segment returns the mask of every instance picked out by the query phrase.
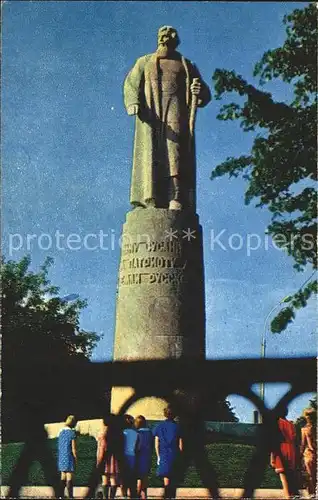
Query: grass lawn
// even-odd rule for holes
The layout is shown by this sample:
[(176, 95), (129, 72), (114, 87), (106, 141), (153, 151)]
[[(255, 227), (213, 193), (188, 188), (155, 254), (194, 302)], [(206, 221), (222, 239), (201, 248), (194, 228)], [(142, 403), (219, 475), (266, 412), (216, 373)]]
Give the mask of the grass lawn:
[[(220, 487), (227, 488), (242, 487), (244, 475), (255, 448), (251, 445), (227, 443), (214, 443), (206, 445), (210, 462), (214, 466), (219, 482)], [(75, 476), (75, 486), (83, 486), (87, 485), (88, 479), (92, 470), (95, 465), (96, 449), (96, 442), (93, 438), (85, 436), (79, 436), (77, 440), (78, 458), (78, 463)], [(10, 443), (2, 446), (2, 484), (7, 485), (11, 473), (23, 447), (23, 443)], [(34, 462), (29, 470), (28, 481), (27, 485), (45, 485), (46, 483), (41, 466), (38, 462)], [(183, 483), (179, 486), (192, 487), (201, 487), (203, 486), (198, 473), (192, 464), (187, 471)], [(273, 470), (268, 466), (262, 483), (260, 487), (265, 488), (280, 488), (280, 482)], [(149, 480), (149, 487), (162, 486), (161, 480), (156, 477), (156, 463), (155, 456), (153, 456), (153, 464), (151, 474)], [(56, 449), (57, 439), (51, 439), (49, 444), (55, 457), (57, 453)]]

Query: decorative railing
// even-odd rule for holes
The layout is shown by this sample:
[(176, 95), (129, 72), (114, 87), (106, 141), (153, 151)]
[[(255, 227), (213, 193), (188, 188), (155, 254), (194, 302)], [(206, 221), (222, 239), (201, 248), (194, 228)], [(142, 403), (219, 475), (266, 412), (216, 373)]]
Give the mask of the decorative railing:
[[(95, 415), (85, 413), (84, 407), (81, 418), (100, 418), (104, 412), (102, 386), (125, 386), (134, 388), (136, 393), (122, 406), (120, 414), (125, 414), (132, 403), (142, 398), (151, 396), (165, 399), (176, 407), (184, 432), (185, 451), (184, 456), (184, 469), (192, 462), (198, 470), (204, 487), (209, 489), (211, 498), (220, 498), (218, 488), (218, 479), (212, 464), (209, 462), (205, 448), (205, 428), (202, 416), (205, 404), (212, 405), (230, 395), (236, 394), (246, 398), (255, 405), (262, 417), (258, 442), (255, 452), (243, 480), (244, 487), (242, 498), (252, 498), (254, 489), (259, 486), (268, 463), (269, 454), (276, 442), (275, 423), (278, 412), (285, 407), (296, 397), (304, 393), (316, 391), (316, 358), (292, 358), (294, 359), (232, 360), (224, 360), (195, 362), (182, 360), (93, 363), (88, 364), (83, 373), (70, 372), (67, 379), (70, 385), (76, 383), (83, 383), (82, 390), (83, 395), (93, 387), (98, 387), (100, 392), (97, 396)], [(19, 498), (20, 488), (26, 484), (30, 465), (37, 460), (42, 466), (47, 484), (53, 487), (56, 495), (59, 487), (59, 476), (56, 463), (48, 443), (43, 418), (40, 411), (38, 416), (34, 415), (33, 422), (24, 439), (25, 444), (9, 480), (9, 489), (8, 498)], [(262, 383), (289, 383), (290, 388), (273, 409), (268, 409), (258, 395), (252, 389), (252, 385)], [(101, 467), (92, 471), (85, 498), (93, 498), (100, 479)], [(57, 402), (52, 401), (52, 412)]]

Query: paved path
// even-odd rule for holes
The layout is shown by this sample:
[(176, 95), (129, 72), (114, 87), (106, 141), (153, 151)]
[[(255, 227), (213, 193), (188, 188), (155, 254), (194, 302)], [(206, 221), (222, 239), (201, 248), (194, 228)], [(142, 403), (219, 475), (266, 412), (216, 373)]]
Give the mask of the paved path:
[[(20, 498), (32, 498), (36, 499), (55, 498), (53, 494), (53, 489), (46, 486), (37, 487), (23, 487), (20, 492)], [(211, 498), (207, 489), (203, 488), (178, 488), (177, 493), (177, 499), (207, 499)], [(276, 489), (257, 489), (254, 494), (254, 498), (261, 499), (283, 499), (282, 490)], [(243, 489), (234, 488), (221, 488), (220, 491), (221, 498), (230, 499), (240, 499), (243, 492)], [(148, 499), (158, 499), (163, 498), (163, 488), (148, 488)], [(87, 487), (74, 487), (74, 498), (83, 498), (87, 491)], [(0, 498), (5, 498), (9, 488), (5, 486), (0, 486)], [(304, 495), (300, 498), (307, 498), (305, 490), (300, 491)], [(120, 494), (118, 491), (117, 498), (120, 498)]]

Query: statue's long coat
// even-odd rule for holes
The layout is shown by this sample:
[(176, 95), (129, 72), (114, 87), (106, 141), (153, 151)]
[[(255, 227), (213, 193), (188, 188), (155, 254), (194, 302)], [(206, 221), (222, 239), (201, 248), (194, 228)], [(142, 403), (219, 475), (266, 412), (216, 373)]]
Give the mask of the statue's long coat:
[[(132, 105), (138, 105), (140, 111), (136, 117), (132, 177), (131, 183), (130, 202), (134, 205), (145, 204), (145, 200), (156, 199), (156, 167), (158, 163), (158, 148), (155, 135), (156, 123), (163, 120), (161, 113), (160, 90), (156, 79), (150, 78), (150, 74), (158, 70), (158, 58), (156, 53), (146, 55), (138, 59), (126, 78), (124, 85), (124, 100), (126, 109)], [(202, 90), (199, 97), (198, 106), (204, 106), (209, 102), (211, 97), (209, 89), (202, 79), (195, 65), (177, 53), (185, 71), (186, 79), (185, 85), (186, 93), (186, 103), (188, 110), (187, 122), (189, 122), (191, 103), (191, 97), (190, 86), (194, 78), (199, 78), (202, 86)], [(194, 138), (188, 134), (186, 157), (187, 161), (185, 167), (188, 171), (188, 178), (192, 178), (192, 205), (194, 205), (195, 181), (195, 161)]]

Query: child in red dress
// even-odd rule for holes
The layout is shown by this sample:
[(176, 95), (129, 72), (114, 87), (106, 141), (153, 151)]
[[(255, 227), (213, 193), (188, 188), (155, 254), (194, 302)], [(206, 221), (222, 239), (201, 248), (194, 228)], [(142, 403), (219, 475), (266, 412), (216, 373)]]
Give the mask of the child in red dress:
[(97, 438), (97, 466), (103, 461), (105, 465), (102, 478), (103, 499), (115, 499), (117, 487), (121, 484), (120, 470), (121, 470), (123, 451), (123, 447), (122, 430), (117, 417), (113, 415), (110, 415), (109, 419), (103, 419), (103, 428)]
[(275, 469), (275, 473), (279, 474), (283, 489), (285, 498), (290, 498), (291, 496), (298, 495), (298, 492), (296, 476), (296, 430), (294, 424), (286, 419), (287, 414), (287, 410), (281, 411), (281, 412), (277, 421), (277, 425), (279, 433), (279, 438), (271, 454), (271, 466)]

